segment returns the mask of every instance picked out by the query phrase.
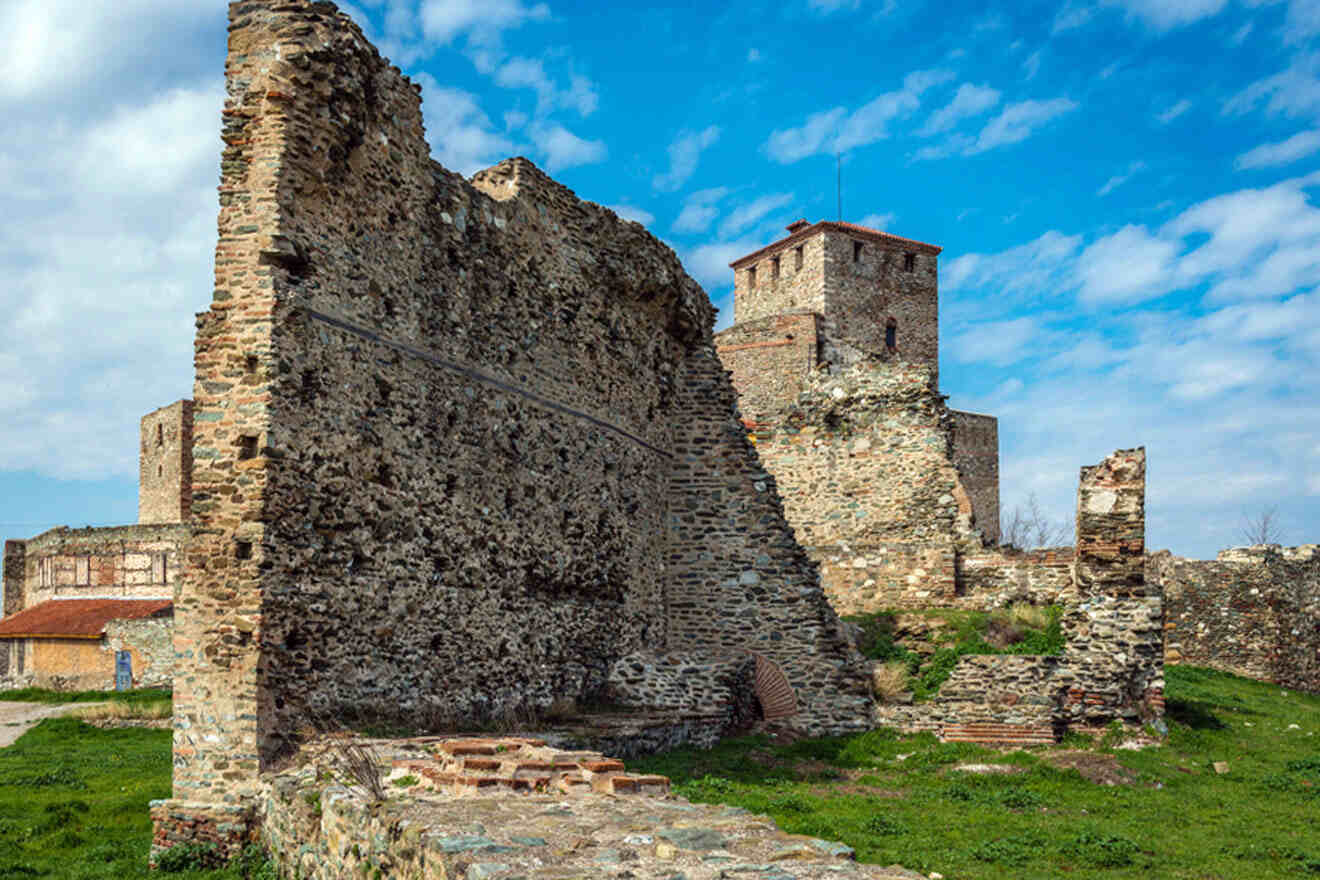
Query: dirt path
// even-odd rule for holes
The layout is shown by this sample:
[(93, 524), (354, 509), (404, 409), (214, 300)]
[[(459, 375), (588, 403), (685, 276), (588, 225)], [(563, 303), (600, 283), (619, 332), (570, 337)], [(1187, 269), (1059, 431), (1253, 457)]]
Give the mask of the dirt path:
[(52, 704), (0, 701), (0, 748), (11, 745), (26, 731), (43, 719), (67, 714), (77, 709), (95, 705), (104, 705), (100, 703), (80, 703)]

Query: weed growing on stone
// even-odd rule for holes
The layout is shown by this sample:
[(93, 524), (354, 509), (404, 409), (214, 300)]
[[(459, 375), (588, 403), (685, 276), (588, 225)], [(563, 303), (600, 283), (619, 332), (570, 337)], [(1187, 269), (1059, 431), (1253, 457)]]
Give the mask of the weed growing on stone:
[[(1133, 732), (1095, 738), (1076, 734), (1058, 747), (1001, 752), (968, 744), (939, 743), (933, 735), (900, 735), (890, 729), (782, 745), (760, 736), (728, 741), (709, 751), (683, 750), (630, 762), (630, 770), (670, 775), (675, 792), (696, 801), (727, 803), (772, 816), (786, 831), (842, 841), (855, 849), (860, 860), (963, 878), (1161, 878), (1320, 877), (1320, 834), (1309, 818), (1320, 810), (1320, 698), (1210, 670), (1174, 666), (1166, 669), (1168, 737), (1160, 745), (1139, 750), (1119, 748)], [(1215, 772), (1213, 763), (1228, 763), (1228, 773)], [(979, 772), (985, 764), (1004, 772)]]

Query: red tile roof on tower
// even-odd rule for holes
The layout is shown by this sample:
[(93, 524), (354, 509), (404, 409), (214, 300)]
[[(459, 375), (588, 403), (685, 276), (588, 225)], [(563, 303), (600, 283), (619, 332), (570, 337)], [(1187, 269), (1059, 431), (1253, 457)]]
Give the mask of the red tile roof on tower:
[(804, 219), (799, 219), (786, 227), (791, 234), (752, 253), (739, 258), (728, 265), (735, 270), (745, 265), (791, 247), (821, 231), (831, 230), (844, 232), (852, 236), (884, 244), (900, 245), (915, 251), (936, 255), (943, 251), (941, 247), (891, 234), (886, 232), (847, 222), (825, 221), (810, 224)]
[(168, 599), (134, 599), (100, 598), (96, 599), (58, 599), (46, 601), (0, 620), (0, 638), (31, 637), (100, 638), (109, 620), (152, 618), (172, 611), (172, 601)]

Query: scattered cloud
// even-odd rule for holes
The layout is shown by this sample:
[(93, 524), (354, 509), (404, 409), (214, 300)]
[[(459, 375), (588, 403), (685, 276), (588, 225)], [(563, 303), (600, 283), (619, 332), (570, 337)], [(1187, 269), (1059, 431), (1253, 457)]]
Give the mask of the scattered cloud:
[(502, 31), (516, 28), (528, 21), (544, 20), (549, 17), (549, 8), (544, 2), (528, 6), (519, 0), (422, 0), (418, 15), (419, 24), (426, 39), (438, 44), (448, 44), (463, 35), (476, 46), (498, 45)]
[(719, 140), (720, 127), (712, 125), (699, 132), (685, 132), (673, 141), (668, 149), (670, 164), (668, 171), (653, 178), (652, 184), (655, 189), (662, 191), (673, 191), (678, 189), (695, 173), (701, 153)]
[(961, 120), (982, 114), (992, 108), (998, 103), (1001, 92), (988, 86), (965, 83), (960, 85), (953, 99), (941, 109), (934, 112), (917, 134), (928, 136), (946, 131), (956, 126)]
[(1320, 150), (1320, 128), (1300, 132), (1280, 142), (1261, 145), (1238, 156), (1235, 162), (1235, 167), (1240, 170), (1267, 167), (1287, 164), (1306, 157)]
[(671, 227), (672, 231), (682, 233), (698, 233), (706, 231), (718, 215), (717, 203), (729, 193), (729, 189), (725, 187), (715, 187), (694, 192), (685, 199), (682, 210)]
[(994, 254), (969, 253), (955, 258), (941, 268), (941, 289), (948, 291), (978, 289), (993, 290), (1012, 295), (1019, 303), (1034, 296), (1049, 296), (1069, 286), (1069, 275), (1083, 239), (1079, 234), (1070, 236), (1051, 230), (1028, 243)]
[(762, 247), (765, 243), (754, 238), (746, 237), (737, 240), (703, 244), (683, 254), (682, 261), (687, 272), (708, 290), (731, 286), (733, 282), (733, 272), (729, 267), (729, 263)]
[(989, 363), (998, 366), (1007, 366), (1022, 360), (1038, 349), (1042, 330), (1037, 319), (1032, 316), (1007, 320), (978, 323), (974, 328), (953, 337), (950, 342), (950, 354), (955, 360), (965, 363)]
[(1289, 66), (1280, 72), (1253, 82), (1233, 96), (1224, 104), (1222, 112), (1231, 115), (1239, 115), (1248, 112), (1264, 100), (1266, 112), (1294, 117), (1320, 115), (1320, 51), (1295, 55)]
[(1028, 100), (1006, 106), (1003, 111), (989, 122), (966, 151), (968, 155), (978, 153), (1024, 140), (1041, 127), (1053, 120), (1077, 108), (1078, 103), (1066, 98), (1058, 98), (1044, 101)]
[(861, 0), (808, 0), (808, 7), (823, 14), (827, 15), (840, 10), (854, 10), (860, 8)]
[(742, 205), (731, 212), (719, 226), (718, 233), (720, 238), (725, 239), (738, 234), (759, 221), (771, 212), (787, 205), (793, 200), (793, 193), (776, 193), (762, 196), (749, 203)]
[(896, 214), (892, 213), (881, 214), (873, 213), (865, 216), (859, 221), (859, 225), (879, 230), (884, 231), (891, 226), (896, 218)]
[(1109, 304), (1124, 304), (1139, 301), (1164, 292), (1161, 287), (1170, 277), (1174, 259), (1179, 249), (1176, 243), (1154, 237), (1142, 226), (1128, 225), (1111, 235), (1100, 238), (1082, 251), (1077, 262), (1076, 273), (1080, 286), (1079, 297), (1082, 302), (1092, 305)]
[(560, 108), (575, 110), (583, 119), (592, 114), (598, 106), (598, 96), (592, 83), (588, 78), (575, 74), (571, 75), (569, 86), (563, 89), (558, 88), (546, 72), (542, 60), (522, 57), (514, 57), (503, 63), (494, 73), (494, 80), (498, 85), (508, 88), (530, 88), (537, 94), (537, 114), (542, 117)]
[(853, 149), (889, 137), (888, 125), (893, 121), (914, 111), (920, 104), (921, 95), (926, 91), (953, 78), (952, 71), (935, 69), (912, 72), (905, 76), (902, 88), (882, 94), (851, 112), (842, 107), (812, 114), (801, 127), (773, 131), (763, 148), (774, 161), (787, 164), (815, 154)]
[(1227, 0), (1101, 0), (1101, 5), (1124, 9), (1127, 20), (1138, 20), (1154, 30), (1163, 31), (1193, 23), (1199, 20), (1217, 15), (1226, 5)]
[(1124, 173), (1110, 177), (1097, 191), (1097, 195), (1102, 197), (1107, 195), (1115, 189), (1120, 186), (1137, 173), (1145, 168), (1145, 163), (1138, 160), (1130, 163), (1127, 169)]
[(536, 147), (544, 155), (546, 170), (551, 173), (571, 167), (597, 163), (605, 159), (608, 151), (604, 142), (597, 140), (586, 140), (576, 135), (558, 123), (534, 122), (528, 127), (528, 133)]
[(1190, 101), (1186, 99), (1181, 99), (1163, 111), (1158, 113), (1156, 117), (1161, 124), (1168, 124), (1185, 113), (1192, 105)]
[(1248, 21), (1238, 29), (1230, 39), (1230, 42), (1235, 46), (1241, 46), (1252, 31), (1254, 27), (1254, 22)]
[(422, 87), (422, 108), (433, 157), (445, 167), (467, 176), (492, 165), (514, 153), (517, 147), (512, 140), (494, 130), (490, 120), (480, 108), (474, 95), (461, 90), (440, 86), (431, 75), (423, 73), (413, 77)]
[(637, 206), (625, 203), (605, 206), (625, 220), (637, 222), (644, 226), (649, 227), (654, 223), (655, 217), (651, 212)]
[(1056, 14), (1052, 27), (1052, 34), (1057, 34), (1084, 26), (1094, 15), (1094, 8), (1086, 5), (1068, 2)]
[(1037, 50), (1030, 55), (1023, 61), (1022, 66), (1025, 73), (1025, 79), (1029, 81), (1035, 77), (1039, 71), (1041, 60), (1041, 51)]
[(1315, 0), (1290, 0), (1283, 30), (1283, 43), (1290, 46), (1302, 44), (1320, 33), (1320, 3)]

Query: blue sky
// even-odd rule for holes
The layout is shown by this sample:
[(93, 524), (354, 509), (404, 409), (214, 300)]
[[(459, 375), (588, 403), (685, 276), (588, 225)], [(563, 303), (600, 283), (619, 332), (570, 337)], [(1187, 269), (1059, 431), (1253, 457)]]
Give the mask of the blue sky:
[[(1137, 0), (997, 4), (784, 0), (773, 3), (651, 5), (474, 0), (358, 0), (349, 10), (386, 55), (422, 84), (428, 135), (436, 160), (466, 174), (513, 154), (527, 155), (581, 195), (640, 222), (670, 245), (730, 322), (731, 260), (780, 236), (786, 222), (836, 217), (836, 151), (842, 158), (843, 218), (940, 245), (941, 382), (953, 405), (1000, 417), (1002, 506), (1012, 508), (1034, 492), (1052, 519), (1071, 520), (1078, 469), (1121, 446), (1148, 447), (1148, 546), (1200, 558), (1239, 541), (1244, 518), (1274, 508), (1285, 544), (1320, 538), (1320, 0)], [(0, 5), (0, 108), (8, 135), (0, 143), (0, 304), (10, 321), (0, 340), (0, 535), (25, 537), (51, 525), (131, 523), (136, 517), (137, 421), (145, 412), (191, 394), (193, 315), (210, 304), (225, 33), (224, 4), (157, 0), (4, 0)]]

